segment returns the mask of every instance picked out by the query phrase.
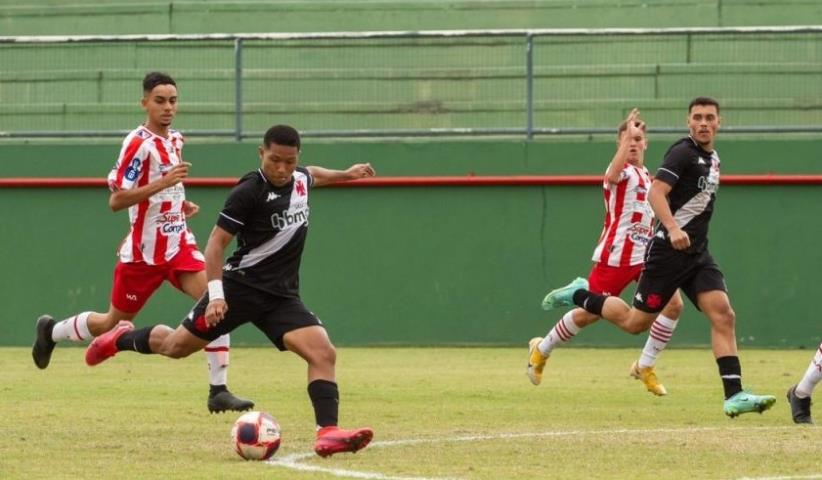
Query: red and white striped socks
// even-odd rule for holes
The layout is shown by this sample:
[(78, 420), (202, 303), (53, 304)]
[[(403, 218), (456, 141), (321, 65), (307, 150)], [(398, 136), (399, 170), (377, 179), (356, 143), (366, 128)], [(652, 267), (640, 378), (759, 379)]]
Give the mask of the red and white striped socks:
[(822, 344), (820, 344), (813, 359), (809, 365), (804, 376), (796, 388), (795, 391), (796, 396), (800, 398), (806, 398), (811, 396), (813, 391), (816, 386), (822, 379)]
[(547, 357), (557, 345), (568, 343), (582, 328), (577, 326), (573, 319), (573, 314), (574, 310), (568, 312), (563, 316), (543, 339), (539, 345), (538, 348), (543, 355)]
[(677, 319), (671, 319), (661, 314), (656, 319), (651, 326), (648, 338), (644, 347), (638, 363), (639, 368), (645, 368), (654, 366), (658, 356), (666, 347), (672, 336), (677, 324)]

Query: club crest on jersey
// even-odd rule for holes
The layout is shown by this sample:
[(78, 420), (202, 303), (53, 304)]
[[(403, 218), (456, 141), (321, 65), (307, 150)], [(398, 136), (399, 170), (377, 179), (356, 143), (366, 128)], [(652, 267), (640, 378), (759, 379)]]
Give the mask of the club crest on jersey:
[(298, 179), (296, 183), (295, 188), (296, 191), (299, 196), (306, 196), (306, 193), (307, 194), (305, 185), (302, 179)]

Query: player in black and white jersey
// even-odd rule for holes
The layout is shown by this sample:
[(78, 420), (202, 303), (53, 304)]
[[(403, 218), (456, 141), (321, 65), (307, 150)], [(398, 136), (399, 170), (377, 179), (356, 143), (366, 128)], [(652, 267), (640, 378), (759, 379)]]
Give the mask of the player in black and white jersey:
[(711, 322), (712, 346), (725, 392), (724, 411), (730, 418), (743, 413), (768, 410), (776, 401), (772, 395), (756, 395), (742, 390), (741, 373), (735, 337), (735, 314), (730, 304), (723, 275), (709, 252), (707, 234), (719, 183), (720, 159), (714, 148), (715, 137), (720, 126), (719, 103), (711, 97), (696, 97), (689, 105), (687, 122), (691, 135), (674, 143), (668, 150), (649, 191), (648, 198), (658, 222), (631, 308), (618, 297), (600, 295), (579, 287), (578, 281), (549, 293), (545, 302), (554, 306), (574, 304), (611, 322), (627, 332), (638, 333), (648, 329), (658, 314), (678, 289), (682, 290), (697, 308), (701, 310)]
[[(259, 150), (261, 168), (245, 175), (232, 190), (209, 238), (205, 251), (208, 292), (194, 307), (176, 330), (161, 324), (135, 331), (129, 322), (96, 339), (88, 348), (87, 361), (90, 365), (99, 363), (121, 351), (135, 351), (146, 354), (159, 354), (173, 358), (182, 358), (206, 346), (209, 341), (246, 323), (252, 323), (265, 334), (278, 349), (293, 351), (308, 363), (308, 392), (313, 404), (318, 431), (314, 450), (322, 456), (361, 449), (369, 443), (373, 435), (371, 428), (342, 430), (337, 427), (339, 397), (335, 374), (336, 352), (321, 321), (303, 305), (299, 295), (299, 267), (309, 225), (309, 197), (312, 187), (373, 176), (375, 172), (369, 164), (356, 164), (344, 171), (298, 166), (300, 139), (298, 132), (290, 126), (278, 125), (268, 129)], [(238, 249), (223, 263), (224, 251), (236, 235)]]

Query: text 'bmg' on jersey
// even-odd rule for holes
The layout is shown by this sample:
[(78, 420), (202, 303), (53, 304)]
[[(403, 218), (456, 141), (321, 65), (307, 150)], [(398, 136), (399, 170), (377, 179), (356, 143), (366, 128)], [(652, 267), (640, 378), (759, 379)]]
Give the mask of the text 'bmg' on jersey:
[(226, 261), (224, 268), (224, 278), (231, 279), (278, 296), (299, 297), (299, 267), (308, 229), (309, 209), (309, 191), (314, 181), (306, 168), (297, 167), (292, 176), (291, 182), (279, 188), (271, 184), (260, 169), (246, 174), (232, 190), (217, 220), (217, 225), (237, 237), (237, 248)]

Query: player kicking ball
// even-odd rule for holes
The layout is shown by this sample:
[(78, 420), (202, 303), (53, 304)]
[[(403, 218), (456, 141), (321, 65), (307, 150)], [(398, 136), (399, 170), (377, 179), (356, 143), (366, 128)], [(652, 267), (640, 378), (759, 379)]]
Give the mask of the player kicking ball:
[[(162, 324), (135, 330), (131, 323), (123, 322), (112, 331), (95, 339), (86, 350), (86, 364), (96, 365), (122, 351), (134, 351), (145, 354), (158, 354), (172, 358), (183, 358), (205, 347), (210, 341), (249, 322), (265, 334), (280, 351), (289, 350), (305, 360), (308, 368), (308, 394), (313, 405), (317, 429), (315, 452), (324, 457), (342, 452), (355, 452), (365, 447), (374, 435), (370, 428), (343, 430), (338, 428), (338, 410), (339, 396), (335, 373), (336, 352), (321, 321), (302, 303), (299, 293), (299, 267), (309, 225), (309, 197), (313, 187), (374, 176), (375, 172), (369, 164), (356, 164), (344, 171), (298, 166), (301, 142), (298, 132), (290, 126), (278, 125), (268, 129), (259, 148), (260, 168), (245, 175), (231, 191), (209, 237), (205, 251), (208, 292), (194, 307), (176, 330)], [(238, 248), (223, 264), (225, 249), (236, 236)]]

